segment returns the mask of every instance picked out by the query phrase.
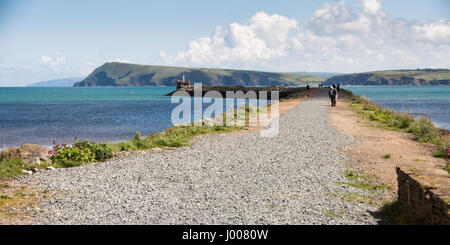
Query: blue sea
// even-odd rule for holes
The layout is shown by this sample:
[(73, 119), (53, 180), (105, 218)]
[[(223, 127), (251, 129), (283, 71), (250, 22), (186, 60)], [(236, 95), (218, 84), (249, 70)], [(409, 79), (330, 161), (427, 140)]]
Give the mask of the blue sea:
[(366, 97), (372, 102), (395, 110), (399, 112), (404, 112), (412, 114), (415, 118), (424, 117), (430, 118), (436, 126), (449, 130), (450, 130), (450, 86), (439, 86), (432, 85), (428, 86), (349, 86), (341, 87), (350, 90), (355, 94)]
[[(20, 145), (26, 143), (31, 143), (51, 146), (54, 139), (59, 143), (71, 144), (75, 136), (82, 140), (86, 139), (98, 142), (113, 142), (122, 141), (132, 137), (136, 131), (146, 135), (161, 131), (172, 126), (171, 118), (172, 110), (180, 103), (171, 103), (171, 97), (163, 95), (175, 90), (175, 87), (98, 87), (62, 88), (0, 87), (0, 148)], [(211, 104), (203, 104), (203, 110), (207, 108)], [(224, 100), (224, 111), (228, 108)], [(191, 118), (195, 118), (192, 111)]]
[[(26, 143), (31, 143), (51, 146), (53, 139), (60, 143), (71, 144), (75, 136), (82, 140), (87, 139), (98, 142), (113, 142), (122, 141), (132, 137), (134, 133), (138, 131), (145, 135), (161, 131), (172, 126), (171, 117), (172, 110), (179, 104), (171, 103), (171, 97), (163, 95), (175, 90), (175, 87), (96, 87), (64, 88), (0, 87), (0, 148), (20, 145)], [(450, 130), (450, 86), (349, 86), (345, 89), (350, 89), (356, 94), (364, 96), (374, 102), (398, 111), (410, 113), (417, 117), (426, 116), (431, 118), (436, 125)], [(210, 105), (204, 104), (203, 109)], [(226, 111), (226, 103), (223, 103)]]

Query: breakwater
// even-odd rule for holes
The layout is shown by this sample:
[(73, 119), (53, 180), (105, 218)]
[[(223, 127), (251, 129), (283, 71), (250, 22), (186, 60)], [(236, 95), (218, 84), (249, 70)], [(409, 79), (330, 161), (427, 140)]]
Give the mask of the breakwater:
[(287, 98), (297, 97), (306, 94), (307, 90), (305, 87), (274, 87), (276, 86), (268, 87), (254, 87), (232, 86), (199, 86), (196, 94), (195, 86), (188, 86), (186, 87), (182, 87), (170, 93), (166, 94), (166, 96), (171, 96), (178, 92), (183, 91), (188, 93), (192, 97), (196, 96), (209, 97), (213, 97), (220, 96), (223, 98), (230, 97), (226, 95), (232, 93), (234, 98), (239, 98), (248, 97), (250, 93), (256, 95), (256, 99), (267, 99), (262, 97), (266, 96), (270, 101), (273, 92), (277, 91), (280, 99)]

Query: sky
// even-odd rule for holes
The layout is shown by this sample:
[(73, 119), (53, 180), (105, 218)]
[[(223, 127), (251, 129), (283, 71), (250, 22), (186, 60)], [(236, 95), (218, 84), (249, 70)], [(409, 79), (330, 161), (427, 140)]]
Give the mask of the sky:
[(0, 86), (22, 86), (39, 81), (71, 77), (85, 77), (97, 67), (107, 62), (115, 61), (142, 64), (218, 68), (246, 69), (279, 72), (340, 72), (345, 73), (391, 69), (450, 68), (450, 0), (279, 0), (275, 1), (255, 0), (197, 0), (183, 1), (166, 0), (162, 1), (146, 0), (0, 0)]

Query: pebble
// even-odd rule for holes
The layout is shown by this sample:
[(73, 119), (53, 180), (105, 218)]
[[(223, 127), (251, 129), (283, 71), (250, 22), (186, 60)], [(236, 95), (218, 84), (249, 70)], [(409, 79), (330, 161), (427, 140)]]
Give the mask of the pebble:
[(34, 173), (31, 171), (26, 170), (22, 170), (20, 171), (24, 174), (30, 175)]
[[(35, 224), (257, 224), (377, 224), (381, 221), (372, 215), (377, 209), (368, 205), (343, 202), (342, 197), (347, 193), (357, 193), (362, 191), (353, 187), (337, 185), (336, 183), (347, 181), (343, 175), (348, 159), (338, 151), (356, 140), (341, 134), (331, 126), (328, 113), (329, 101), (326, 91), (312, 98), (304, 101), (288, 112), (280, 117), (280, 129), (277, 137), (267, 138), (261, 137), (258, 131), (216, 135), (205, 135), (196, 138), (194, 145), (173, 149), (125, 156), (107, 161), (54, 171), (43, 171), (31, 176), (24, 177), (39, 188), (63, 193), (42, 200), (40, 208), (45, 211), (36, 215)], [(341, 217), (331, 217), (326, 211), (342, 214)]]

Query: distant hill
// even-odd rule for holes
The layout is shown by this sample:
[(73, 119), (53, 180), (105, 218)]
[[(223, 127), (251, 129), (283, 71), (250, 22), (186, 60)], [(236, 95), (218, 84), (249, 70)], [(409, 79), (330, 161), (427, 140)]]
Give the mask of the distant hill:
[(294, 74), (299, 74), (313, 76), (328, 79), (326, 78), (331, 78), (331, 77), (340, 75), (344, 75), (344, 73), (333, 73), (317, 72), (294, 72)]
[(395, 70), (371, 72), (360, 73), (341, 75), (332, 77), (326, 80), (325, 84), (328, 85), (332, 84), (349, 85), (450, 85), (450, 70), (446, 69), (419, 69), (415, 70)]
[(287, 83), (291, 85), (299, 85), (309, 83), (317, 83), (322, 82), (326, 79), (314, 76), (289, 73), (279, 73), (239, 70), (176, 67), (141, 65), (115, 62), (111, 62), (103, 65), (97, 68), (87, 77), (83, 80), (74, 84), (74, 86), (176, 86), (176, 82), (181, 79), (183, 75), (193, 83), (201, 83), (205, 85), (226, 86), (272, 86), (281, 85)]
[(26, 86), (28, 87), (71, 87), (75, 84), (74, 83), (81, 81), (83, 78), (66, 78), (62, 79), (57, 79), (46, 81), (37, 82), (29, 85)]

